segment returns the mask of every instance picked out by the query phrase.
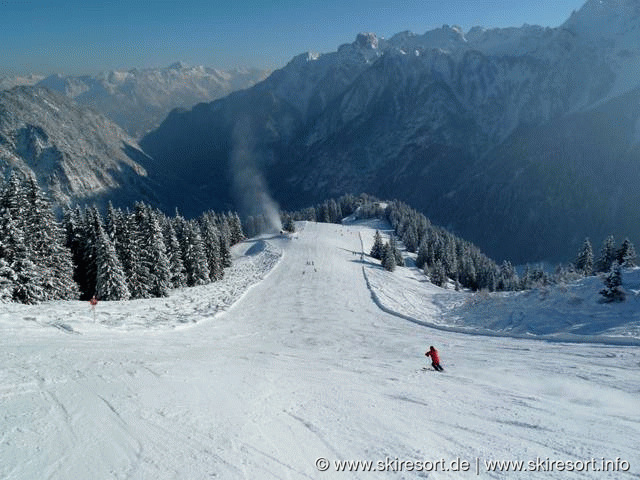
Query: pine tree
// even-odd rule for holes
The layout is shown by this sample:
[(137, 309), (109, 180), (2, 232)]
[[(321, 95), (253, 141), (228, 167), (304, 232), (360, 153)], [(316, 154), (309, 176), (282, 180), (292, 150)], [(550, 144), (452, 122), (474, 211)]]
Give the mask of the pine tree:
[(589, 238), (585, 238), (581, 248), (577, 256), (575, 264), (576, 269), (584, 275), (587, 276), (591, 275), (593, 271), (593, 264), (594, 260), (593, 249)]
[(223, 275), (223, 261), (221, 251), (221, 233), (214, 221), (213, 216), (205, 214), (200, 218), (200, 229), (206, 258), (209, 270), (209, 277), (212, 281), (221, 279)]
[(625, 300), (625, 292), (622, 287), (622, 277), (621, 268), (617, 261), (614, 261), (608, 274), (605, 276), (603, 280), (605, 288), (599, 292), (604, 297), (604, 301), (608, 303), (613, 302), (621, 302)]
[(404, 265), (404, 260), (400, 251), (397, 246), (397, 243), (394, 235), (391, 235), (389, 242), (390, 247), (392, 252), (394, 256), (394, 261), (396, 265), (400, 266)]
[(35, 178), (31, 176), (25, 180), (24, 189), (24, 196), (26, 203), (23, 213), (23, 229), (32, 261), (41, 269), (43, 282), (42, 287), (45, 300), (78, 298), (79, 294), (78, 286), (73, 278), (73, 264), (70, 250), (65, 245), (65, 237), (62, 229), (56, 220), (50, 203), (47, 198), (43, 195)]
[[(17, 277), (14, 271), (5, 258), (0, 257), (0, 303), (5, 303), (13, 301), (13, 294)], [(0, 253), (3, 248), (2, 243), (2, 239), (0, 239)]]
[(619, 264), (623, 267), (629, 268), (635, 266), (636, 254), (634, 246), (632, 242), (626, 237), (621, 247), (616, 254), (616, 258)]
[(598, 262), (598, 272), (609, 272), (613, 263), (616, 259), (616, 254), (615, 241), (613, 235), (609, 235), (605, 240), (601, 249), (601, 253)]
[(138, 207), (135, 212), (128, 215), (127, 220), (128, 244), (128, 258), (126, 263), (125, 271), (127, 275), (127, 285), (132, 298), (148, 298), (151, 296), (150, 289), (150, 274), (147, 258), (143, 251), (145, 247), (144, 234), (142, 228), (144, 221), (144, 215), (143, 208)]
[(402, 237), (402, 240), (408, 252), (412, 252), (413, 253), (417, 251), (419, 243), (419, 237), (417, 229), (415, 223), (411, 223), (406, 229)]
[(96, 253), (97, 268), (96, 289), (95, 296), (101, 300), (127, 300), (130, 296), (123, 270), (117, 255), (113, 243), (104, 230), (100, 227), (98, 234)]
[(142, 205), (144, 220), (142, 225), (143, 239), (143, 258), (146, 263), (149, 274), (149, 282), (148, 286), (150, 295), (154, 297), (160, 297), (167, 296), (171, 287), (171, 277), (170, 264), (166, 254), (166, 249), (156, 212), (154, 212), (149, 206)]
[[(218, 224), (219, 235), (218, 237), (219, 259), (222, 268), (226, 268), (230, 267), (232, 263), (230, 246), (231, 244), (231, 234), (229, 226), (227, 222), (222, 219)], [(214, 280), (218, 278), (218, 277), (211, 279)], [(221, 274), (219, 278), (223, 278)]]
[(95, 205), (86, 209), (83, 217), (83, 221), (81, 237), (82, 242), (81, 249), (82, 258), (81, 261), (84, 267), (86, 278), (85, 277), (86, 284), (82, 286), (82, 291), (84, 299), (89, 298), (96, 294), (97, 264), (97, 246), (99, 233), (103, 228), (103, 224), (101, 216)]
[(395, 270), (396, 264), (396, 258), (395, 253), (392, 247), (388, 241), (383, 247), (382, 252), (381, 264), (385, 270), (392, 272)]
[(196, 223), (187, 220), (184, 224), (183, 232), (181, 238), (181, 245), (188, 286), (204, 285), (210, 282), (209, 269), (199, 227)]
[(441, 287), (445, 285), (447, 279), (446, 274), (445, 268), (441, 260), (436, 260), (433, 266), (429, 270), (430, 281), (435, 285)]
[(180, 288), (186, 286), (186, 274), (184, 264), (182, 258), (182, 254), (175, 230), (171, 221), (167, 221), (164, 228), (165, 245), (167, 246), (167, 253), (169, 260), (171, 276), (171, 284), (172, 288)]
[(13, 171), (8, 181), (4, 187), (0, 196), (0, 207), (4, 207), (13, 220), (16, 222), (19, 228), (23, 227), (22, 222), (24, 218), (24, 209), (27, 205), (25, 195), (25, 191), (22, 185), (22, 180), (17, 171)]
[(4, 290), (3, 295), (7, 297), (10, 295), (12, 300), (27, 304), (34, 304), (44, 300), (42, 285), (42, 270), (31, 261), (22, 230), (16, 224), (7, 208), (3, 207), (0, 211), (0, 256), (3, 278), (2, 282)]
[(377, 229), (374, 235), (374, 242), (372, 248), (370, 252), (370, 256), (375, 259), (381, 260), (382, 258), (383, 250), (384, 246), (380, 232)]
[(416, 260), (416, 266), (421, 269), (423, 269), (426, 263), (428, 254), (428, 248), (427, 244), (425, 240), (423, 240), (420, 244), (417, 255)]
[(171, 286), (170, 279), (171, 275), (169, 261), (166, 255), (166, 249), (158, 218), (159, 213), (155, 212), (151, 207), (139, 201), (135, 206), (135, 211), (133, 216), (135, 224), (133, 239), (136, 244), (137, 256), (133, 273), (141, 284), (135, 293), (139, 298), (167, 296)]
[(233, 212), (228, 215), (231, 234), (231, 244), (234, 245), (240, 242), (245, 238), (244, 233), (242, 229), (242, 224), (239, 217), (237, 213)]
[(498, 279), (497, 288), (498, 290), (507, 291), (517, 290), (519, 285), (519, 280), (514, 268), (509, 261), (505, 260), (500, 268), (500, 273)]

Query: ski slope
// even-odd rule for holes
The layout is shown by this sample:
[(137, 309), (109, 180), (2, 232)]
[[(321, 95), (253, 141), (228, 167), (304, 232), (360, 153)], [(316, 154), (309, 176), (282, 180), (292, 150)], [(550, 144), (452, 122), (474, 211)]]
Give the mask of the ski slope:
[[(486, 478), (637, 478), (640, 473), (640, 383), (640, 348), (632, 345), (568, 343), (468, 334), (427, 327), (380, 306), (386, 285), (404, 284), (406, 288), (393, 287), (413, 300), (412, 315), (434, 325), (471, 294), (444, 292), (414, 279), (407, 269), (398, 269), (383, 283), (370, 281), (383, 273), (361, 253), (373, 231), (370, 222), (346, 226), (300, 222), (296, 235), (248, 241), (236, 247), (234, 267), (221, 284), (179, 291), (164, 299), (99, 304), (94, 315), (83, 302), (59, 302), (36, 306), (1, 305), (0, 330), (0, 479), (163, 479)], [(490, 471), (485, 462), (493, 460), (534, 462), (526, 468), (555, 467), (546, 473)], [(423, 370), (428, 345), (438, 347), (445, 373)], [(379, 472), (337, 471), (340, 460), (370, 462)], [(583, 472), (559, 471), (558, 462), (583, 462)], [(628, 471), (596, 472), (603, 459)], [(425, 462), (419, 472), (407, 462)], [(415, 283), (424, 288), (424, 299), (417, 294)]]

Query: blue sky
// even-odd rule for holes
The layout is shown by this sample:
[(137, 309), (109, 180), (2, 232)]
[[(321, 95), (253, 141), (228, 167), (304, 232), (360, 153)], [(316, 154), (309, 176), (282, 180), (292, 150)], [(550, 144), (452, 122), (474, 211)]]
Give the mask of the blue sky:
[(490, 27), (520, 26), (525, 23), (557, 27), (585, 0), (387, 0), (274, 0), (269, 2), (254, 0), (226, 1), (130, 0), (77, 1), (35, 0), (0, 0), (0, 75), (65, 73), (70, 74), (95, 73), (101, 70), (166, 66), (178, 60), (191, 64), (227, 68), (236, 66), (281, 67), (296, 54), (307, 51), (322, 52), (335, 51), (339, 45), (353, 41), (358, 32), (369, 31), (387, 37), (404, 30), (421, 34), (444, 24), (459, 25), (466, 30), (475, 25)]

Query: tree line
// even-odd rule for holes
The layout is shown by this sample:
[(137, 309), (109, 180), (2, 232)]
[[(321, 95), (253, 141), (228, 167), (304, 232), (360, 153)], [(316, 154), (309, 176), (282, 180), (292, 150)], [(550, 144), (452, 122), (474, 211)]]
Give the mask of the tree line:
[(404, 261), (398, 249), (398, 240), (402, 241), (408, 252), (416, 253), (416, 266), (424, 271), (432, 283), (442, 287), (450, 281), (456, 288), (465, 287), (473, 290), (506, 291), (524, 290), (573, 280), (585, 275), (606, 272), (604, 297), (619, 299), (620, 267), (627, 267), (635, 265), (636, 254), (632, 243), (627, 239), (617, 248), (612, 235), (604, 241), (599, 258), (595, 260), (590, 242), (587, 238), (575, 261), (565, 265), (558, 265), (553, 273), (547, 273), (541, 265), (526, 265), (519, 275), (510, 261), (504, 261), (499, 265), (471, 242), (464, 240), (443, 228), (432, 224), (426, 216), (400, 201), (382, 202), (373, 196), (362, 194), (358, 196), (344, 195), (336, 199), (331, 199), (299, 211), (282, 213), (283, 228), (292, 230), (294, 221), (304, 220), (331, 223), (341, 223), (342, 218), (354, 214), (358, 218), (376, 218), (387, 219), (394, 231), (387, 242), (383, 242), (380, 232), (376, 232), (370, 256), (379, 260), (384, 269), (392, 270), (398, 265), (403, 265)]
[(499, 267), (495, 262), (481, 252), (479, 248), (471, 243), (460, 238), (443, 228), (435, 226), (422, 214), (402, 202), (395, 200), (385, 203), (365, 193), (358, 196), (344, 195), (296, 212), (285, 212), (282, 216), (284, 226), (291, 220), (301, 220), (340, 223), (342, 218), (354, 214), (358, 218), (385, 218), (392, 226), (394, 233), (387, 244), (383, 244), (379, 232), (375, 235), (371, 256), (380, 260), (384, 268), (391, 270), (405, 262), (398, 250), (396, 236), (409, 252), (417, 253), (416, 266), (424, 270), (434, 284), (443, 286), (449, 278), (458, 286), (477, 290), (483, 288), (491, 290), (510, 290), (519, 288), (520, 284), (514, 269), (508, 261)]
[(115, 208), (109, 204), (104, 218), (96, 206), (76, 207), (65, 211), (62, 222), (58, 222), (51, 203), (41, 191), (36, 180), (30, 176), (24, 177), (14, 174), (0, 188), (0, 301), (12, 301), (31, 304), (51, 300), (88, 299), (95, 295), (100, 300), (123, 300), (166, 296), (170, 289), (206, 284), (221, 279), (225, 268), (231, 265), (230, 247), (244, 238), (241, 221), (235, 213), (222, 214), (206, 212), (196, 219), (186, 219), (177, 212), (172, 218), (142, 202), (137, 203), (132, 211)]

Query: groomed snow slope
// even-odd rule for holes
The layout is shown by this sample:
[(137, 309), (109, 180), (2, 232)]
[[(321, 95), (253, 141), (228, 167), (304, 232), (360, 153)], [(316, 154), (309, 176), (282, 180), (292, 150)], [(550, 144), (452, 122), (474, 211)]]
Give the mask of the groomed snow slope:
[[(551, 342), (470, 335), (431, 329), (381, 311), (366, 284), (361, 258), (362, 239), (372, 232), (367, 225), (344, 226), (304, 223), (293, 238), (272, 238), (241, 245), (239, 251), (250, 253), (235, 263), (265, 264), (258, 258), (281, 258), (269, 273), (259, 267), (246, 268), (259, 283), (245, 282), (238, 301), (221, 314), (215, 285), (176, 293), (168, 299), (97, 305), (96, 322), (75, 302), (28, 307), (12, 306), (12, 318), (0, 316), (0, 479), (220, 479), (383, 478), (637, 478), (640, 468), (640, 390), (637, 378), (640, 348), (631, 346)], [(469, 461), (469, 472), (336, 472), (334, 460), (366, 460), (393, 468), (393, 461), (454, 461)], [(487, 471), (485, 464), (489, 459), (535, 461), (595, 461), (589, 472), (501, 473)], [(431, 343), (439, 348), (445, 372), (422, 371), (425, 350)], [(629, 472), (592, 472), (603, 458), (629, 463)], [(329, 470), (320, 473), (315, 464), (320, 457), (330, 460)], [(183, 324), (186, 316), (199, 321), (184, 328), (165, 328)], [(159, 311), (164, 316), (160, 327), (149, 328)], [(171, 320), (184, 305), (181, 320)]]

